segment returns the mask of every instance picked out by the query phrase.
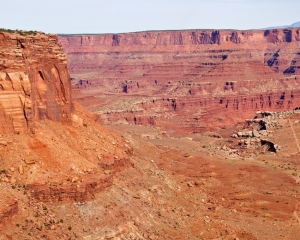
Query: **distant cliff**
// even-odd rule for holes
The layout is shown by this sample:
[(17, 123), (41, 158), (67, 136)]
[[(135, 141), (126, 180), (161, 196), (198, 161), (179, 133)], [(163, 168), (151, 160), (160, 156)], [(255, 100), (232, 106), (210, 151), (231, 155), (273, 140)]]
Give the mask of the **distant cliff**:
[(0, 30), (0, 127), (0, 133), (8, 133), (30, 131), (34, 129), (34, 125), (37, 120), (48, 119), (65, 122), (70, 122), (71, 104), (70, 85), (66, 57), (56, 35), (47, 35), (40, 33), (25, 32), (11, 33)]
[(246, 31), (238, 30), (183, 30), (161, 31), (150, 31), (131, 33), (114, 34), (72, 35), (60, 35), (60, 39), (64, 46), (67, 47), (67, 51), (71, 50), (73, 47), (104, 46), (108, 47), (113, 46), (121, 46), (146, 45), (150, 46), (187, 45), (214, 44), (225, 44), (229, 42), (236, 43), (259, 43), (263, 44), (279, 42), (287, 42), (300, 41), (300, 29), (274, 29), (272, 30), (244, 30)]
[[(98, 72), (102, 78), (111, 77), (137, 79), (145, 79), (155, 75), (161, 76), (167, 74), (167, 78), (173, 80), (210, 79), (211, 77), (219, 79), (242, 80), (256, 78), (264, 78), (275, 77), (279, 74), (300, 74), (299, 56), (300, 36), (300, 29), (274, 29), (272, 30), (253, 30), (246, 31), (224, 30), (193, 30), (171, 31), (155, 31), (119, 34), (81, 35), (61, 35), (59, 39), (68, 57), (69, 68), (73, 76), (80, 73)], [(169, 75), (168, 69), (171, 65), (174, 74)], [(133, 68), (135, 75), (130, 74)]]
[[(153, 97), (159, 97), (160, 101), (151, 102), (151, 109), (146, 109), (148, 104), (141, 104), (137, 103), (139, 111), (131, 112), (132, 106), (122, 110), (119, 103), (114, 113), (112, 106), (106, 107), (91, 101), (81, 102), (87, 107), (102, 114), (108, 113), (106, 118), (112, 121), (120, 119), (137, 124), (145, 122), (150, 124), (161, 122), (166, 112), (179, 117), (185, 116), (189, 118), (178, 122), (189, 122), (194, 126), (197, 121), (202, 124), (204, 119), (212, 122), (212, 117), (226, 112), (230, 117), (239, 116), (243, 114), (248, 117), (258, 110), (288, 110), (299, 106), (300, 92), (300, 29), (274, 29), (272, 30), (251, 30), (247, 31), (227, 30), (189, 30), (167, 31), (152, 31), (118, 34), (80, 35), (60, 35), (59, 39), (68, 57), (68, 63), (72, 78), (78, 87), (88, 94), (100, 96), (106, 93), (123, 96), (135, 95)], [(159, 115), (159, 119), (153, 120)]]

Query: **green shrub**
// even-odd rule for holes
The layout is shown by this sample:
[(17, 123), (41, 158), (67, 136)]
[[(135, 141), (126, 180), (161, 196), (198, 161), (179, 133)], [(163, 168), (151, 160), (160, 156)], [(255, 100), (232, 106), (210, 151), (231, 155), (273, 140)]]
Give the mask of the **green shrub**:
[(20, 36), (35, 35), (33, 36), (37, 35), (37, 31), (31, 31), (33, 30), (28, 31), (15, 29), (17, 30), (15, 30), (0, 28), (0, 32), (15, 33), (22, 35)]

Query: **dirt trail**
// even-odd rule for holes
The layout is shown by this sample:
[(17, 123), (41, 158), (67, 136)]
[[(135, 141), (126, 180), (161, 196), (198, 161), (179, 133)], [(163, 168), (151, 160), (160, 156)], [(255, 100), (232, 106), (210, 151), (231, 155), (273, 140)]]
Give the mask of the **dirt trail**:
[(295, 140), (296, 143), (299, 151), (300, 153), (300, 146), (295, 132), (292, 124), (290, 119), (289, 117), (289, 122), (291, 129), (292, 129)]

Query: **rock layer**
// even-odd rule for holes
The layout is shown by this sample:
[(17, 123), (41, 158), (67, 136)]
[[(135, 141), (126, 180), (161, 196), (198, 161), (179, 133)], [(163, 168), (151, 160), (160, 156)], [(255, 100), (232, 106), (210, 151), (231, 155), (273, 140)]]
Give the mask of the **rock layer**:
[(82, 184), (80, 183), (76, 183), (65, 186), (60, 186), (34, 185), (29, 185), (29, 188), (32, 189), (32, 196), (39, 201), (45, 202), (68, 201), (72, 201), (83, 202), (89, 200), (93, 198), (95, 194), (112, 185), (113, 183), (113, 175), (104, 176), (100, 174), (97, 176), (90, 177), (86, 179), (87, 183)]
[(288, 68), (298, 69), (299, 64), (298, 57), (298, 49), (300, 38), (300, 30), (292, 29), (257, 31), (233, 31), (228, 30), (216, 31), (200, 30), (143, 32), (120, 34), (82, 35), (62, 35), (59, 39), (68, 55), (70, 71), (74, 75), (81, 73), (91, 73), (97, 71), (102, 74), (97, 76), (102, 80), (109, 77), (112, 81), (117, 79), (132, 80), (146, 80), (169, 81), (186, 80), (191, 81), (209, 79), (213, 81), (220, 80), (254, 80), (257, 76), (261, 78), (278, 77), (275, 73), (294, 72)]
[[(103, 118), (109, 121), (124, 121), (136, 124), (177, 125), (176, 129), (184, 128), (194, 132), (208, 125), (224, 125), (225, 121), (218, 121), (222, 116), (232, 120), (236, 117), (247, 118), (253, 115), (257, 110), (289, 110), (298, 107), (300, 98), (300, 76), (298, 76), (300, 67), (299, 49), (300, 45), (300, 29), (295, 29), (239, 31), (231, 30), (218, 30), (155, 31), (119, 34), (83, 35), (63, 35), (59, 37), (68, 57), (68, 63), (74, 84), (85, 93), (97, 97), (92, 100), (79, 99), (82, 103), (90, 109), (101, 114)], [(98, 98), (107, 94), (120, 96), (107, 105), (107, 99)], [(148, 98), (137, 99), (136, 96)]]
[(0, 133), (6, 133), (21, 132), (34, 129), (34, 123), (39, 120), (48, 119), (64, 122), (69, 122), (71, 113), (71, 101), (69, 77), (66, 58), (59, 43), (56, 35), (47, 35), (40, 33), (36, 35), (31, 35), (23, 36), (16, 33), (12, 33), (0, 32), (0, 57), (1, 55), (0, 67)]

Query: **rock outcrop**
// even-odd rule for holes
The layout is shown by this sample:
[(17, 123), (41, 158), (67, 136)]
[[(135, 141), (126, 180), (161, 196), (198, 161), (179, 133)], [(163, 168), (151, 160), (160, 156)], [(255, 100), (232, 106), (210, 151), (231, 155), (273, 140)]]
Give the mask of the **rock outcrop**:
[(34, 184), (36, 185), (29, 185), (29, 188), (32, 189), (32, 195), (36, 200), (44, 202), (68, 201), (84, 202), (93, 198), (97, 192), (98, 193), (113, 184), (113, 175), (107, 175), (107, 176), (99, 174), (92, 177), (85, 178), (84, 183), (79, 183), (73, 182), (75, 183), (63, 186), (56, 184), (52, 184), (52, 186)]
[(81, 202), (85, 202), (94, 198), (96, 194), (109, 187), (113, 185), (114, 177), (115, 173), (123, 170), (127, 167), (131, 166), (130, 158), (118, 158), (117, 156), (113, 157), (110, 155), (103, 157), (99, 163), (99, 168), (103, 170), (103, 172), (98, 171), (98, 172), (87, 171), (89, 174), (74, 177), (66, 182), (62, 181), (63, 182), (52, 183), (51, 185), (47, 184), (29, 184), (28, 187), (31, 191), (31, 195), (38, 201), (43, 202), (58, 202), (56, 201), (65, 202), (70, 201)]
[[(272, 130), (282, 128), (282, 123), (280, 123), (280, 119), (289, 118), (300, 113), (299, 107), (295, 109), (290, 111), (277, 112), (263, 111), (258, 111), (253, 119), (247, 119), (245, 125), (245, 129), (237, 132), (230, 137), (238, 139), (238, 145), (245, 149), (260, 149), (263, 145), (264, 150), (272, 152), (276, 152), (282, 148), (272, 140), (273, 132)], [(298, 140), (295, 141), (298, 143)]]
[(35, 34), (24, 34), (0, 32), (0, 54), (1, 58), (0, 63), (0, 133), (8, 133), (29, 131), (33, 131), (35, 122), (39, 120), (46, 119), (63, 122), (69, 122), (71, 117), (71, 111), (72, 105), (71, 101), (69, 75), (66, 58), (61, 46), (56, 35), (46, 35), (41, 33)]

